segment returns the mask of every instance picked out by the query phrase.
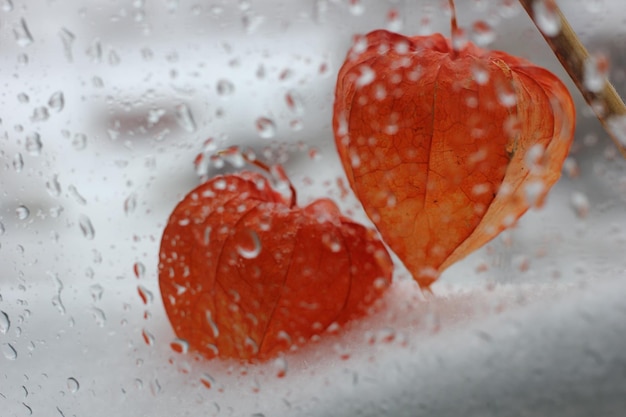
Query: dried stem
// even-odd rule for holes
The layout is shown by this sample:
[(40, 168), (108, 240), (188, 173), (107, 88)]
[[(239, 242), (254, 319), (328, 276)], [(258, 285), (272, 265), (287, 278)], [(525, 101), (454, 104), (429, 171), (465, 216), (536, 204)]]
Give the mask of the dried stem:
[[(539, 29), (545, 39), (586, 100), (621, 153), (626, 159), (626, 148), (612, 130), (608, 122), (613, 118), (626, 115), (626, 106), (608, 79), (604, 78), (604, 87), (598, 92), (594, 92), (587, 89), (584, 84), (585, 70), (585, 64), (589, 59), (589, 54), (563, 14), (554, 1), (551, 1), (549, 6), (560, 21), (560, 32), (554, 36), (547, 36)], [(534, 5), (542, 0), (518, 0), (536, 25)]]
[(456, 10), (454, 0), (449, 0), (449, 5), (451, 13), (451, 36), (450, 38), (453, 52), (453, 56), (457, 56), (457, 46), (456, 38), (458, 31), (458, 26), (456, 14)]

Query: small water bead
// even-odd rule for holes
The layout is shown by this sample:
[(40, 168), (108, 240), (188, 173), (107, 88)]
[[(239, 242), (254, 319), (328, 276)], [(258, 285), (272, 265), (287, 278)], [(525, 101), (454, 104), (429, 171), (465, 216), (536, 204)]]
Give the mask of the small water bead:
[(60, 184), (58, 180), (58, 177), (55, 173), (51, 179), (46, 182), (46, 188), (49, 195), (53, 197), (57, 197), (60, 196), (61, 192), (61, 188)]
[(72, 143), (72, 147), (76, 150), (82, 150), (86, 148), (87, 142), (87, 136), (83, 133), (76, 133), (73, 138)]
[(596, 53), (590, 55), (584, 63), (583, 70), (583, 85), (588, 90), (595, 93), (599, 93), (604, 88), (609, 70), (609, 58), (605, 55), (600, 53)]
[(579, 218), (583, 219), (587, 217), (589, 213), (590, 207), (590, 203), (587, 196), (581, 192), (576, 191), (571, 194), (570, 203), (576, 214)]
[(216, 88), (218, 95), (223, 96), (227, 96), (232, 95), (235, 89), (235, 88), (234, 84), (230, 81), (225, 79), (220, 79), (222, 80), (218, 80)]
[(16, 172), (21, 172), (24, 166), (24, 162), (23, 157), (21, 153), (16, 153), (13, 158), (12, 164), (15, 171)]
[(146, 269), (143, 263), (139, 262), (137, 262), (133, 264), (133, 271), (137, 279), (142, 279), (145, 275), (145, 271)]
[(127, 197), (124, 202), (124, 211), (126, 215), (128, 215), (134, 212), (136, 208), (137, 204), (137, 197), (136, 193), (133, 193)]
[(260, 253), (262, 249), (262, 245), (259, 237), (256, 231), (251, 229), (247, 229), (237, 234), (236, 239), (236, 249), (240, 256), (246, 259), (253, 259), (257, 257)]
[(0, 310), (0, 333), (4, 334), (8, 334), (7, 333), (10, 328), (10, 324), (11, 324), (8, 314), (5, 312)]
[(28, 46), (33, 43), (33, 38), (28, 27), (26, 20), (22, 18), (19, 24), (15, 26), (13, 30), (16, 42), (20, 47), (24, 47)]
[(4, 344), (0, 345), (0, 349), (2, 352), (5, 358), (12, 361), (17, 359), (18, 355), (18, 354), (15, 348), (9, 343), (2, 343)]
[(181, 105), (176, 106), (176, 119), (180, 127), (182, 127), (186, 132), (192, 133), (196, 131), (196, 124), (192, 113), (188, 105), (184, 104), (179, 104)]
[(256, 129), (260, 137), (264, 139), (270, 139), (275, 137), (276, 133), (276, 126), (273, 120), (269, 118), (265, 117), (261, 117), (256, 120), (255, 125), (256, 125)]
[(16, 214), (18, 219), (21, 220), (25, 220), (29, 218), (30, 214), (30, 210), (25, 205), (21, 205), (16, 208)]
[(79, 226), (82, 233), (85, 238), (89, 240), (93, 240), (95, 236), (95, 231), (90, 219), (86, 216), (82, 214), (79, 218)]
[(545, 36), (552, 37), (558, 35), (561, 30), (561, 21), (557, 11), (555, 0), (536, 0), (533, 5), (534, 20), (537, 26)]
[(66, 384), (70, 392), (70, 393), (74, 394), (78, 392), (80, 388), (80, 385), (77, 379), (73, 377), (69, 377), (66, 382)]
[(187, 354), (189, 350), (189, 344), (186, 340), (177, 338), (172, 342), (171, 342), (170, 346), (173, 351), (180, 354)]
[(26, 143), (25, 147), (27, 152), (32, 156), (36, 156), (40, 155), (43, 146), (41, 140), (41, 138), (39, 134), (35, 132), (26, 135)]
[(492, 27), (486, 22), (481, 20), (479, 20), (474, 22), (472, 26), (472, 30), (474, 41), (477, 45), (484, 47), (489, 45), (494, 42), (496, 38), (496, 34)]
[(49, 99), (48, 102), (48, 107), (58, 112), (62, 111), (64, 107), (64, 95), (62, 91), (58, 91), (54, 93), (53, 93)]

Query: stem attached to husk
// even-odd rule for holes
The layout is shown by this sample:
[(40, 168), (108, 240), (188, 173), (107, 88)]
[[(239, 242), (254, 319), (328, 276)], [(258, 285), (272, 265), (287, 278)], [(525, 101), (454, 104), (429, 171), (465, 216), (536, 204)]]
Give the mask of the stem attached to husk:
[(456, 15), (456, 10), (454, 0), (449, 0), (449, 5), (451, 13), (451, 19), (450, 17), (451, 25), (451, 34), (450, 41), (452, 46), (453, 56), (454, 58), (458, 52), (457, 47), (456, 38), (458, 30), (458, 25)]
[(560, 21), (560, 32), (552, 37), (543, 33), (538, 25), (535, 17), (534, 6), (538, 2), (547, 0), (518, 0), (540, 31), (548, 44), (551, 48), (582, 94), (586, 101), (591, 107), (624, 158), (626, 158), (626, 147), (611, 128), (609, 121), (613, 119), (626, 116), (626, 106), (609, 80), (605, 78), (603, 88), (596, 92), (588, 90), (585, 86), (585, 66), (590, 57), (588, 52), (555, 2), (551, 1), (550, 9)]

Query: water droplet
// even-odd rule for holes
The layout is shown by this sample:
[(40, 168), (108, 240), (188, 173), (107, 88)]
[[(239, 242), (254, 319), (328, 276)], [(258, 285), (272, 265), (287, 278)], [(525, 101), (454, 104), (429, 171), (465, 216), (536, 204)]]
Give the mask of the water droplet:
[(265, 117), (261, 117), (256, 120), (256, 128), (258, 133), (261, 138), (265, 139), (269, 139), (273, 138), (276, 134), (276, 126), (273, 120), (269, 118)]
[(137, 197), (136, 193), (132, 193), (132, 194), (128, 196), (124, 202), (124, 211), (126, 215), (133, 213), (136, 208), (137, 202)]
[(31, 121), (36, 122), (40, 122), (45, 121), (49, 119), (49, 115), (48, 108), (43, 106), (39, 106), (41, 107), (37, 107), (33, 110), (33, 114), (31, 116)]
[(474, 37), (474, 42), (480, 46), (485, 47), (491, 44), (496, 38), (496, 34), (492, 27), (486, 22), (482, 20), (478, 20), (472, 25), (472, 29)]
[(561, 30), (561, 21), (557, 12), (557, 8), (554, 0), (536, 0), (533, 4), (534, 21), (539, 29), (545, 36), (552, 37), (558, 35)]
[(338, 253), (342, 249), (342, 245), (340, 240), (338, 236), (334, 234), (327, 233), (322, 236), (322, 243), (327, 247), (334, 253)]
[(24, 164), (23, 158), (21, 153), (16, 153), (13, 158), (13, 162), (12, 162), (14, 170), (17, 172), (21, 172), (23, 168)]
[(16, 214), (19, 220), (27, 220), (30, 215), (30, 211), (26, 206), (22, 205), (21, 205), (16, 208)]
[(589, 201), (587, 197), (584, 193), (576, 191), (572, 193), (570, 199), (570, 203), (576, 214), (580, 219), (586, 218), (589, 213), (590, 205)]
[(137, 288), (138, 293), (144, 304), (151, 304), (153, 301), (154, 297), (153, 293), (140, 284)]
[(143, 329), (142, 332), (142, 336), (144, 340), (145, 343), (149, 346), (153, 346), (155, 342), (155, 337), (150, 332), (145, 329)]
[(281, 378), (285, 377), (287, 373), (288, 368), (288, 364), (286, 359), (284, 357), (280, 357), (276, 359), (275, 358), (273, 366), (274, 364), (274, 366), (276, 377)]
[(109, 53), (108, 60), (110, 65), (112, 66), (116, 66), (120, 63), (120, 59), (119, 56), (115, 50), (111, 50)]
[(18, 355), (17, 351), (16, 350), (11, 344), (7, 343), (2, 343), (1, 348), (2, 352), (6, 359), (11, 360), (16, 360)]
[(400, 32), (403, 27), (403, 22), (399, 12), (395, 8), (391, 8), (387, 14), (387, 30), (394, 32)]
[(532, 207), (539, 207), (542, 205), (545, 194), (546, 188), (544, 182), (540, 180), (537, 180), (529, 182), (525, 185), (525, 192), (526, 202)]
[(72, 47), (75, 39), (75, 35), (72, 32), (65, 28), (61, 28), (58, 33), (63, 45), (64, 53), (68, 61), (71, 62), (73, 61)]
[(223, 96), (227, 96), (233, 94), (234, 90), (234, 85), (231, 81), (224, 79), (222, 79), (217, 82), (217, 91), (218, 95)]
[(58, 91), (54, 93), (53, 93), (49, 99), (48, 102), (48, 107), (58, 112), (62, 111), (64, 107), (64, 95), (62, 91)]
[(41, 139), (39, 134), (35, 132), (26, 135), (26, 150), (29, 154), (33, 156), (37, 156), (41, 154), (42, 144)]
[(290, 110), (296, 114), (302, 114), (304, 109), (303, 102), (300, 96), (295, 91), (291, 90), (285, 95), (285, 99), (287, 106)]
[(236, 238), (236, 249), (240, 256), (246, 259), (253, 259), (257, 257), (261, 252), (262, 246), (260, 239), (256, 231), (250, 229), (246, 229), (236, 234), (235, 240)]
[(0, 310), (0, 333), (5, 334), (7, 333), (10, 327), (10, 320), (7, 313), (3, 311)]
[(15, 26), (13, 30), (16, 42), (20, 47), (25, 47), (33, 43), (33, 39), (29, 29), (27, 23), (23, 17), (19, 24)]
[(585, 88), (590, 91), (596, 93), (601, 92), (605, 85), (609, 69), (609, 60), (605, 54), (597, 53), (589, 56), (584, 63), (583, 72), (583, 83)]
[(359, 16), (363, 14), (365, 10), (365, 8), (361, 1), (362, 0), (349, 0), (349, 10), (351, 14), (355, 16)]
[(137, 279), (142, 279), (145, 275), (145, 266), (140, 262), (135, 262), (133, 266), (133, 271)]
[(66, 382), (68, 388), (70, 392), (70, 393), (74, 394), (78, 391), (80, 387), (79, 383), (76, 378), (72, 377), (69, 377)]
[(370, 66), (366, 65), (360, 65), (359, 68), (360, 74), (355, 83), (357, 88), (362, 87), (368, 85), (373, 82), (376, 78), (376, 74), (374, 70)]
[(13, 5), (12, 0), (3, 0), (2, 3), (1, 7), (2, 11), (7, 12), (9, 12), (13, 10)]
[(193, 117), (192, 113), (189, 107), (185, 104), (181, 104), (176, 106), (175, 111), (176, 109), (176, 119), (179, 125), (186, 131), (190, 133), (195, 132), (196, 128), (196, 124)]
[(87, 203), (86, 199), (82, 196), (74, 185), (70, 185), (69, 187), (68, 185), (68, 191), (75, 199), (79, 204), (84, 205)]
[(100, 301), (101, 300), (103, 295), (104, 289), (100, 284), (95, 284), (90, 287), (90, 290), (91, 296), (94, 302)]
[(213, 320), (211, 311), (207, 311), (206, 314), (206, 318), (208, 323), (211, 328), (213, 335), (214, 338), (217, 339), (219, 335), (219, 329), (217, 325), (214, 320)]
[(46, 188), (49, 195), (53, 197), (58, 197), (61, 193), (61, 188), (60, 184), (58, 180), (58, 176), (55, 174), (52, 178), (46, 182)]
[(19, 93), (17, 97), (19, 102), (22, 103), (28, 103), (29, 101), (29, 96), (25, 93)]
[(619, 115), (617, 116), (612, 116), (607, 120), (607, 124), (610, 130), (613, 134), (623, 146), (626, 146), (626, 115)]
[(229, 162), (234, 167), (239, 169), (244, 167), (246, 163), (243, 155), (240, 150), (237, 146), (233, 146), (220, 153), (220, 157), (225, 160)]
[(91, 43), (87, 50), (86, 49), (86, 53), (92, 60), (92, 61), (97, 63), (101, 62), (102, 56), (102, 46), (100, 40), (96, 37)]
[(481, 61), (477, 61), (472, 65), (471, 70), (475, 81), (480, 85), (486, 85), (489, 80), (489, 73), (487, 67), (485, 63)]
[(89, 240), (93, 240), (95, 236), (95, 231), (90, 219), (86, 216), (82, 214), (79, 218), (79, 226), (84, 237)]
[(244, 348), (249, 354), (253, 355), (257, 355), (259, 347), (255, 340), (254, 341), (251, 337), (247, 336), (244, 341)]
[(99, 308), (94, 307), (90, 310), (92, 311), (92, 315), (94, 318), (98, 327), (104, 327), (106, 323), (106, 316), (103, 310)]
[(187, 354), (189, 350), (189, 344), (186, 340), (177, 338), (172, 342), (171, 342), (170, 346), (173, 351), (180, 354)]
[(87, 142), (87, 138), (86, 134), (82, 133), (76, 133), (73, 138), (72, 143), (72, 147), (76, 150), (82, 150), (86, 148)]
[(200, 381), (207, 389), (211, 389), (214, 384), (215, 384), (215, 380), (212, 376), (207, 373), (203, 373), (200, 377)]

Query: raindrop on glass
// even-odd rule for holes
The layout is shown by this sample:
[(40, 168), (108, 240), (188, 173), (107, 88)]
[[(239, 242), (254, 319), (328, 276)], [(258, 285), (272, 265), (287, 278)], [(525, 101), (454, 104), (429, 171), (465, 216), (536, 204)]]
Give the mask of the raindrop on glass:
[(196, 129), (196, 124), (193, 117), (192, 113), (189, 107), (185, 104), (181, 104), (176, 106), (175, 110), (176, 112), (176, 119), (179, 125), (186, 131), (190, 133), (194, 132)]
[(203, 373), (200, 377), (200, 381), (206, 388), (210, 389), (215, 383), (215, 381), (213, 377), (207, 373)]
[(23, 168), (24, 164), (23, 158), (21, 153), (17, 153), (14, 155), (13, 162), (13, 167), (16, 172), (21, 172)]
[(261, 117), (256, 120), (256, 129), (260, 137), (264, 139), (269, 139), (273, 138), (276, 134), (276, 126), (273, 120), (269, 118), (265, 117)]
[(576, 191), (571, 194), (570, 203), (575, 213), (578, 217), (582, 219), (587, 217), (589, 213), (590, 208), (590, 204), (588, 198), (585, 194), (581, 192)]
[[(4, 235), (6, 231), (4, 224), (1, 221), (0, 223), (0, 236)], [(0, 301), (2, 301), (2, 297), (0, 295)]]
[(180, 354), (187, 354), (189, 350), (189, 344), (186, 340), (177, 338), (172, 342), (171, 342), (170, 346), (173, 351)]
[(109, 53), (108, 60), (110, 65), (112, 66), (116, 66), (120, 63), (120, 59), (119, 56), (116, 51), (112, 50)]
[(35, 132), (26, 135), (26, 150), (29, 154), (33, 156), (37, 156), (41, 154), (42, 144), (41, 139), (39, 134)]
[(13, 5), (12, 0), (3, 0), (2, 3), (1, 7), (2, 11), (7, 12), (9, 12), (13, 10)]
[(145, 343), (149, 346), (153, 346), (155, 342), (155, 337), (150, 332), (145, 329), (143, 329), (142, 332), (142, 336), (144, 340)]
[(496, 38), (496, 34), (492, 27), (486, 22), (482, 20), (477, 20), (479, 21), (474, 22), (472, 26), (473, 37), (476, 44), (480, 46), (485, 47), (491, 44)]
[(71, 63), (73, 59), (72, 49), (73, 43), (75, 39), (75, 35), (72, 32), (65, 28), (61, 28), (58, 33), (63, 45), (64, 51), (66, 58)]
[(98, 327), (104, 327), (106, 323), (106, 317), (105, 313), (102, 309), (94, 307), (91, 311), (94, 318)]
[(58, 180), (58, 177), (55, 173), (51, 179), (46, 182), (46, 188), (49, 195), (53, 197), (58, 197), (61, 193), (61, 188), (60, 184)]
[(16, 350), (11, 344), (7, 343), (2, 343), (1, 348), (2, 352), (5, 358), (9, 360), (16, 360), (18, 355), (17, 351)]
[(246, 259), (253, 259), (257, 257), (261, 252), (262, 246), (260, 239), (256, 231), (250, 229), (246, 229), (236, 235), (236, 249), (240, 256)]
[(8, 331), (10, 327), (10, 320), (7, 313), (3, 311), (0, 310), (0, 333), (5, 335)]
[(64, 95), (62, 91), (58, 91), (54, 93), (53, 93), (49, 99), (48, 102), (48, 107), (53, 110), (60, 112), (64, 107)]
[(91, 296), (94, 302), (100, 301), (101, 300), (103, 295), (104, 289), (100, 284), (95, 284), (90, 287), (90, 290)]
[(219, 335), (219, 329), (217, 325), (214, 320), (213, 320), (211, 311), (206, 311), (206, 316), (207, 322), (211, 328), (213, 335), (214, 338), (217, 338)]
[(82, 214), (79, 218), (79, 226), (82, 233), (85, 238), (89, 240), (93, 240), (95, 236), (95, 231), (90, 219), (86, 216)]
[(86, 148), (87, 142), (87, 138), (86, 134), (82, 133), (76, 133), (73, 138), (72, 143), (72, 147), (76, 150), (82, 150)]
[(556, 8), (555, 0), (536, 0), (533, 4), (534, 21), (540, 30), (545, 36), (552, 37), (559, 34), (561, 30), (561, 21)]
[(137, 288), (138, 293), (144, 304), (151, 304), (153, 301), (154, 297), (153, 293), (140, 284)]
[(234, 85), (231, 81), (224, 79), (222, 79), (217, 82), (217, 93), (221, 96), (226, 96), (231, 95), (234, 91)]
[(30, 215), (30, 211), (26, 206), (22, 205), (21, 205), (16, 208), (16, 214), (18, 219), (21, 220), (27, 220)]
[(601, 92), (605, 85), (605, 80), (608, 74), (609, 66), (609, 60), (604, 54), (591, 54), (584, 63), (583, 72), (583, 83), (585, 88), (590, 91), (596, 93)]
[(365, 10), (365, 8), (362, 3), (361, 0), (349, 0), (349, 10), (351, 14), (355, 16), (359, 16), (363, 14)]
[(86, 199), (82, 196), (74, 185), (69, 185), (68, 187), (68, 191), (70, 194), (79, 204), (84, 205), (87, 203)]
[(613, 116), (608, 119), (607, 122), (609, 128), (622, 145), (626, 146), (626, 115), (620, 115), (616, 116)]
[(22, 18), (19, 24), (14, 27), (14, 34), (16, 42), (20, 47), (25, 47), (33, 43), (33, 39), (29, 29), (26, 21)]
[(132, 193), (132, 194), (128, 196), (124, 202), (124, 211), (126, 215), (133, 213), (136, 207), (137, 203), (136, 199), (137, 199), (136, 193)]
[(68, 388), (70, 392), (70, 393), (74, 394), (78, 391), (80, 387), (79, 383), (76, 378), (72, 377), (69, 377), (66, 382)]
[(145, 275), (145, 266), (140, 262), (136, 262), (133, 266), (133, 272), (137, 279), (140, 279), (144, 277)]
[(289, 91), (285, 96), (285, 100), (288, 108), (296, 114), (302, 114), (304, 109), (303, 102), (297, 92), (293, 91)]
[(39, 106), (41, 107), (37, 107), (33, 110), (33, 114), (31, 116), (31, 121), (36, 122), (40, 122), (45, 121), (49, 119), (49, 114), (48, 109), (47, 107)]
[(27, 94), (23, 93), (19, 93), (17, 97), (19, 102), (22, 103), (28, 103), (29, 101), (29, 97)]
[(280, 358), (275, 359), (274, 364), (275, 373), (278, 378), (282, 378), (286, 376), (288, 367), (287, 360), (283, 357), (278, 357)]

